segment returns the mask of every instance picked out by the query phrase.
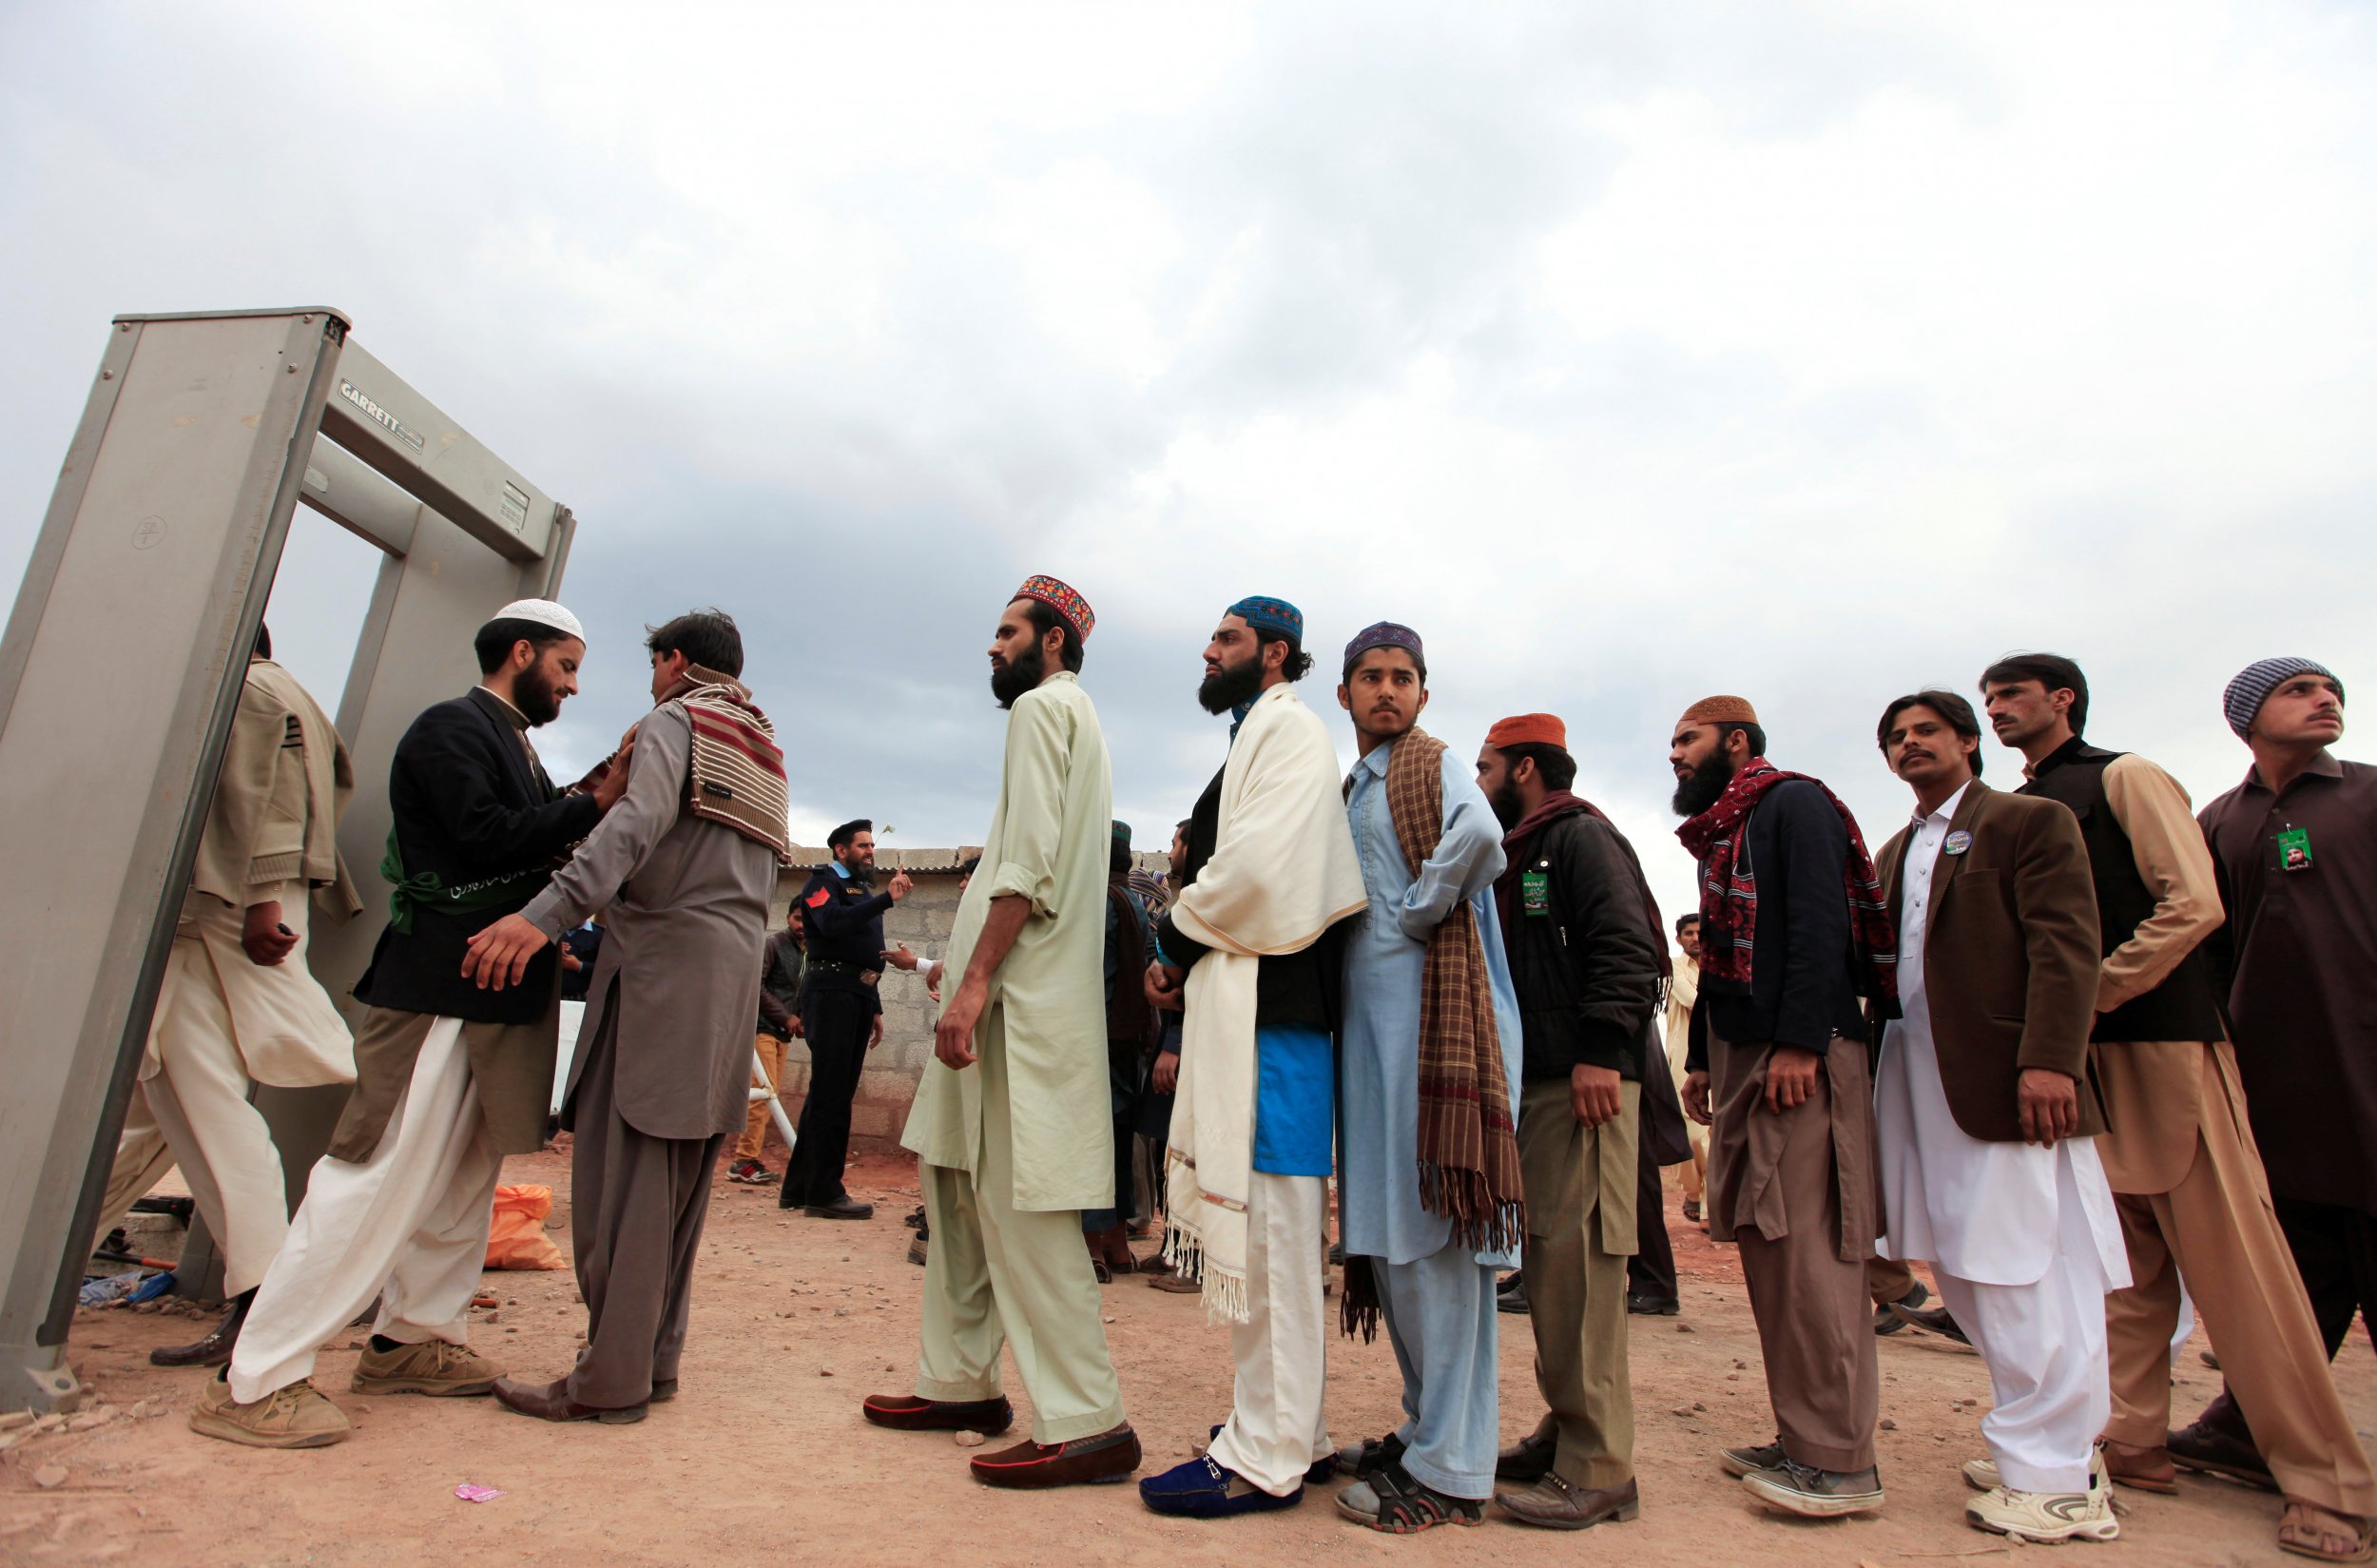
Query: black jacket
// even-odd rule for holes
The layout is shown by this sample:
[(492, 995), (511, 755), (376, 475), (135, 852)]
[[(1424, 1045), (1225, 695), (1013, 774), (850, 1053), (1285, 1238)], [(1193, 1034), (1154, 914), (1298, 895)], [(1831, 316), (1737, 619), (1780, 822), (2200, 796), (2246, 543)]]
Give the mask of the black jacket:
[[(397, 745), (390, 773), (390, 804), (399, 849), (408, 874), (435, 873), (449, 888), (548, 865), (595, 827), (601, 813), (590, 795), (560, 796), (541, 767), (531, 765), (518, 733), (495, 698), (475, 687), (469, 694), (429, 707), (415, 719)], [(410, 935), (384, 928), (355, 996), (369, 1006), (496, 1023), (528, 1023), (540, 1018), (555, 995), (556, 952), (549, 945), (532, 959), (522, 983), (499, 991), (479, 989), (460, 972), (469, 937), (527, 903), (539, 889), (532, 886), (516, 900), (459, 915), (417, 907)]]
[[(1823, 789), (1809, 782), (1791, 779), (1772, 787), (1752, 810), (1741, 835), (1744, 867), (1755, 878), (1758, 901), (1750, 984), (1721, 981), (1703, 972), (1699, 995), (1710, 1031), (1739, 1046), (1793, 1045), (1824, 1055), (1835, 1035), (1851, 1036), (1863, 1050), (1868, 1030), (1860, 1005), (1845, 878), (1849, 848), (1846, 824)], [(1695, 1028), (1691, 1068), (1706, 1071), (1706, 1042)]]
[[(1638, 867), (1631, 844), (1613, 827), (1580, 808), (1547, 823), (1512, 856), (1513, 874), (1520, 879), (1520, 891), (1511, 899), (1503, 934), (1523, 1024), (1522, 1079), (1567, 1078), (1575, 1065), (1615, 1068), (1623, 1078), (1640, 1080), (1659, 1050), (1655, 1036), (1660, 971), (1638, 885)], [(1542, 876), (1545, 898), (1529, 899), (1524, 879)]]
[[(1343, 925), (1343, 921), (1299, 953), (1261, 958), (1258, 961), (1256, 1025), (1304, 1025), (1334, 1033), (1337, 1025)], [(1192, 810), (1186, 837), (1187, 857), (1180, 886), (1188, 887), (1217, 848), (1223, 770), (1218, 770)], [(1192, 967), (1209, 949), (1179, 930), (1168, 910), (1155, 924), (1157, 940), (1167, 958), (1184, 969)]]
[(808, 965), (802, 994), (838, 990), (865, 997), (868, 1016), (880, 1012), (879, 987), (861, 979), (863, 974), (880, 975), (885, 968), (883, 916), (895, 903), (889, 892), (875, 892), (871, 883), (841, 875), (831, 863), (818, 867), (801, 892)]

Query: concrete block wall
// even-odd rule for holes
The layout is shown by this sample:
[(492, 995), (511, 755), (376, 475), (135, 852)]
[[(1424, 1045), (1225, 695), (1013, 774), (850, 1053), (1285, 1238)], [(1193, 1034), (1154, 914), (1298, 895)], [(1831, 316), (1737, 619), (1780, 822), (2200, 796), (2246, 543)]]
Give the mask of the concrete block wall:
[[(884, 1040), (868, 1055), (853, 1109), (854, 1148), (896, 1147), (922, 1074), (933, 1055), (933, 1030), (937, 1012), (918, 974), (887, 969), (879, 990), (884, 1007)], [(885, 917), (886, 945), (903, 942), (927, 959), (945, 957), (959, 899), (958, 867), (977, 847), (879, 850), (876, 882), (880, 887), (896, 869), (906, 869), (915, 886)], [(771, 916), (771, 929), (781, 929), (792, 901), (815, 866), (831, 859), (826, 849), (795, 848), (796, 867), (781, 875)], [(799, 1101), (805, 1097), (810, 1064), (805, 1042), (796, 1038), (786, 1048), (784, 1083), (779, 1087), (797, 1121)], [(1137, 861), (1150, 871), (1165, 870), (1165, 857), (1141, 853)]]

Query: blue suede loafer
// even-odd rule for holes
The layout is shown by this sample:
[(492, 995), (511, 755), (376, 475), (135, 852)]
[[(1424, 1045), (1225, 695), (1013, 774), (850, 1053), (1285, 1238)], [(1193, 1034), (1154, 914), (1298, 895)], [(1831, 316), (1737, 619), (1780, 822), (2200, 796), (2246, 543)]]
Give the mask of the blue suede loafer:
[[(1292, 1507), (1302, 1500), (1303, 1487), (1285, 1497), (1275, 1497), (1255, 1487), (1209, 1458), (1197, 1458), (1138, 1483), (1143, 1501), (1152, 1512), (1176, 1518), (1219, 1519)], [(1233, 1496), (1233, 1483), (1245, 1488)]]
[[(1306, 1471), (1306, 1482), (1312, 1484), (1324, 1484), (1334, 1479), (1338, 1473), (1338, 1462), (1335, 1455), (1314, 1461)], [(1208, 1444), (1218, 1438), (1224, 1423), (1216, 1423), (1209, 1428)]]

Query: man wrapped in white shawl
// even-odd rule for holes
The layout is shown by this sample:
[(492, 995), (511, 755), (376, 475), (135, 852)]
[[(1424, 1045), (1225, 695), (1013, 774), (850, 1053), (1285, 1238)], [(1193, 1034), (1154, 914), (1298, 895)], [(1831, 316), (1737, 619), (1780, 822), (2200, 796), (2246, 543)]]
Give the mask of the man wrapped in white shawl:
[(1299, 969), (1324, 974), (1320, 957), (1296, 964), (1334, 923), (1362, 910), (1366, 896), (1343, 810), (1336, 753), (1323, 720), (1298, 699), (1290, 681), (1310, 664), (1298, 648), (1302, 618), (1278, 600), (1245, 600), (1230, 610), (1208, 652), (1207, 706), (1233, 681), (1246, 693), (1230, 756), (1190, 820), (1191, 875), (1159, 929), (1156, 999), (1185, 1006), (1180, 1072), (1168, 1147), (1167, 1257), (1202, 1276), (1208, 1321), (1230, 1323), (1238, 1368), (1232, 1414), (1203, 1460), (1142, 1483), (1143, 1498), (1159, 1512), (1213, 1517), (1295, 1501), (1312, 1462), (1332, 1453), (1319, 1411), (1325, 1341), (1323, 1302), (1332, 1061), (1326, 1028), (1314, 1025), (1309, 1007), (1258, 1016), (1258, 983), (1267, 960), (1281, 967), (1263, 983), (1266, 998), (1303, 987)]

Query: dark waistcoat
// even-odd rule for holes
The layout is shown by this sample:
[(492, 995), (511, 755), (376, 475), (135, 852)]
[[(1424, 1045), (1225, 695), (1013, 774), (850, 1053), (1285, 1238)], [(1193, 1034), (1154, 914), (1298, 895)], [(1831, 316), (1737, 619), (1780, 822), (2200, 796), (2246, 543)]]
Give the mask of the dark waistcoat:
[[(2017, 793), (2058, 800), (2077, 817), (2089, 854), (2097, 902), (2103, 955), (2108, 956), (2127, 941), (2156, 908), (2156, 898), (2137, 870), (2134, 847), (2106, 800), (2103, 777), (2107, 765), (2126, 754), (2075, 743), (2060, 749)], [(2213, 974), (2200, 944), (2156, 988), (2098, 1017), (2090, 1038), (2097, 1041), (2210, 1040), (2225, 1037)]]

